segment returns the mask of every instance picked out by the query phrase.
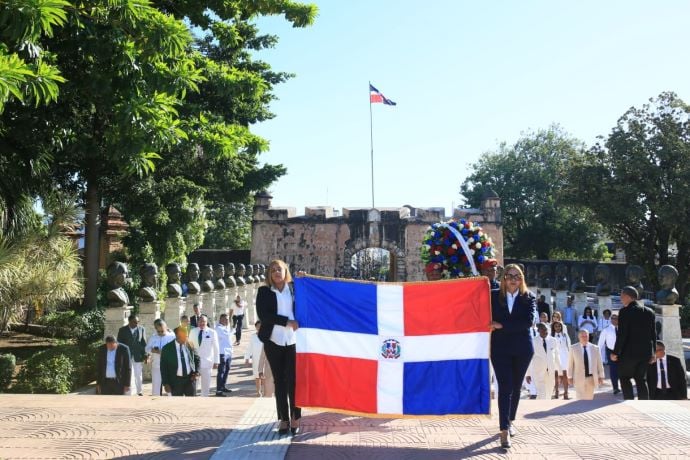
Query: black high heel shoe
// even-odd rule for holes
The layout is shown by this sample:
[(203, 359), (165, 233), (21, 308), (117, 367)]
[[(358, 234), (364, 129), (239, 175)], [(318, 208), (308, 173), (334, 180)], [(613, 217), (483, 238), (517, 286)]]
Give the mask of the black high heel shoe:
[(289, 425), (288, 421), (280, 421), (278, 432), (279, 435), (283, 435), (287, 434)]
[(294, 419), (292, 420), (291, 421), (291, 428), (290, 428), (292, 435), (296, 435), (301, 432), (300, 425), (300, 419)]

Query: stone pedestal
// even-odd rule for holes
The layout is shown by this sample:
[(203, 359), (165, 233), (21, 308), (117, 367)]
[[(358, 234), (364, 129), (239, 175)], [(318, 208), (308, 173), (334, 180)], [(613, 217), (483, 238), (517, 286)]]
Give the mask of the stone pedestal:
[[(159, 319), (161, 315), (160, 309), (161, 303), (160, 301), (156, 301), (152, 302), (140, 302), (139, 305), (139, 313), (138, 313), (140, 325), (144, 327), (147, 335), (146, 340), (149, 339), (155, 329), (153, 324), (155, 320)], [(143, 365), (143, 377), (145, 381), (151, 381), (151, 364), (149, 363)]]
[(181, 316), (185, 314), (185, 298), (180, 297), (176, 298), (166, 298), (165, 303), (164, 318), (170, 330), (174, 330), (178, 326), (180, 325), (180, 320)]
[[(249, 299), (247, 297), (247, 286), (245, 285), (243, 286), (238, 286), (237, 289), (237, 295), (248, 304), (249, 303)], [(245, 310), (245, 314), (243, 324), (243, 328), (247, 328), (247, 315), (249, 308), (248, 310), (248, 306)], [(233, 301), (234, 302), (234, 298)], [(234, 303), (233, 304), (234, 307)]]
[(540, 292), (539, 294), (535, 294), (538, 301), (540, 295), (544, 295), (545, 297), (545, 301), (551, 305), (553, 307), (551, 295), (551, 288), (549, 287), (539, 287), (536, 289)]
[(577, 318), (583, 314), (584, 310), (587, 306), (587, 293), (574, 293), (574, 299), (573, 306), (575, 310), (575, 328), (577, 324)]
[(681, 305), (654, 305), (656, 316), (656, 323), (659, 339), (664, 342), (666, 349), (666, 353), (679, 358), (685, 371), (687, 371), (686, 366), (683, 349), (679, 312)]
[(607, 309), (612, 310), (612, 301), (611, 296), (598, 296), (598, 302), (596, 308), (597, 314), (597, 318), (601, 318), (602, 316), (602, 312)]
[(246, 296), (247, 305), (245, 315), (245, 322), (243, 326), (244, 329), (249, 329), (255, 323), (256, 319), (255, 297), (256, 293), (255, 284), (248, 284), (246, 287)]
[(128, 323), (127, 319), (131, 312), (133, 307), (129, 305), (121, 308), (105, 308), (104, 338), (109, 335), (116, 337), (120, 328)]
[(208, 323), (209, 327), (214, 327), (215, 323), (216, 315), (215, 308), (216, 302), (215, 295), (215, 291), (210, 292), (206, 292), (201, 294), (201, 305), (203, 305), (203, 312), (208, 318)]
[(556, 291), (556, 295), (555, 306), (554, 311), (559, 310), (557, 311), (563, 312), (567, 305), (567, 301), (568, 295), (567, 291)]
[(194, 314), (193, 305), (198, 303), (199, 307), (200, 313), (204, 313), (203, 309), (204, 307), (202, 301), (201, 294), (188, 294), (185, 300), (185, 309), (184, 314), (191, 318)]
[(215, 291), (215, 320), (217, 321), (221, 314), (226, 313), (227, 315), (228, 289), (223, 289)]

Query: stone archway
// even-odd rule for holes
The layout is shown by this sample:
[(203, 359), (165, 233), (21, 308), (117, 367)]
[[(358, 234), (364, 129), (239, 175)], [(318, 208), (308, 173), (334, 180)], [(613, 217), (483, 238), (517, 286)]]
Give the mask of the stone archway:
[(399, 248), (396, 243), (386, 240), (382, 241), (381, 246), (376, 246), (370, 245), (365, 239), (359, 238), (358, 239), (347, 243), (343, 255), (343, 276), (347, 278), (353, 278), (355, 274), (352, 268), (352, 257), (358, 252), (368, 248), (379, 247), (388, 251), (390, 256), (390, 264), (389, 281), (407, 281), (406, 264), (406, 258), (405, 251)]

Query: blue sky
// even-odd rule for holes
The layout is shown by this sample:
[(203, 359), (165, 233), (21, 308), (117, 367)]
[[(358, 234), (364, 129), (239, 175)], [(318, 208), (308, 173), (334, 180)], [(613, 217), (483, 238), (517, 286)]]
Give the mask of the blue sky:
[(395, 106), (373, 105), (376, 207), (411, 205), (419, 207), (443, 206), (448, 210), (462, 201), (458, 190), (472, 163), (503, 140), (512, 143), (524, 132), (559, 123), (567, 132), (591, 145), (598, 135), (607, 135), (630, 106), (640, 106), (663, 91), (671, 90), (690, 103), (690, 69), (688, 30), (690, 1), (495, 1), (491, 2), (383, 0), (316, 1), (320, 12), (313, 27), (293, 30), (281, 17), (260, 19), (261, 30), (281, 37), (276, 49), (260, 52), (258, 56), (276, 69), (296, 73), (296, 77), (275, 89), (279, 100), (271, 104), (275, 119), (254, 126), (253, 131), (269, 140), (272, 149), (261, 157), (264, 162), (285, 164), (289, 173), (272, 186), (273, 206), (294, 206), (301, 215), (305, 206), (329, 205), (337, 208), (371, 206), (368, 81), (399, 105)]

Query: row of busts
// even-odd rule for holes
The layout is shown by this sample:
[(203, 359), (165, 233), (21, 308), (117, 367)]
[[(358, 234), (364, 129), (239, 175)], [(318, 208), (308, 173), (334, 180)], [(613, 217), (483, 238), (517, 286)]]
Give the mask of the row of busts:
[[(580, 264), (575, 264), (570, 267), (570, 278), (568, 274), (568, 267), (564, 264), (557, 264), (553, 273), (554, 282), (552, 276), (551, 265), (541, 265), (538, 270), (536, 265), (526, 265), (525, 270), (525, 280), (528, 286), (551, 287), (557, 291), (564, 291), (568, 290), (572, 293), (585, 293), (587, 286), (583, 277), (585, 268)], [(657, 275), (660, 289), (656, 294), (656, 303), (663, 305), (672, 305), (677, 302), (679, 295), (675, 287), (679, 274), (677, 269), (671, 265), (664, 265), (659, 268)], [(600, 264), (595, 267), (596, 295), (601, 296), (611, 296), (610, 269), (607, 265)], [(644, 276), (644, 269), (637, 265), (628, 265), (625, 272), (626, 284), (636, 288), (641, 295), (644, 291), (644, 287), (641, 281)]]
[[(247, 265), (239, 263), (236, 268), (234, 263), (210, 265), (204, 265), (200, 268), (197, 263), (189, 263), (186, 272), (183, 276), (179, 263), (171, 263), (166, 266), (167, 284), (167, 298), (178, 298), (182, 296), (182, 280), (184, 276), (188, 294), (198, 294), (259, 283), (265, 281), (266, 266), (262, 264)], [(129, 297), (124, 288), (129, 273), (127, 264), (120, 262), (112, 262), (107, 269), (107, 281), (109, 289), (107, 296), (108, 307), (120, 308), (129, 304)], [(137, 292), (137, 296), (143, 302), (153, 302), (157, 300), (158, 268), (155, 263), (145, 263), (140, 268), (141, 284)]]

